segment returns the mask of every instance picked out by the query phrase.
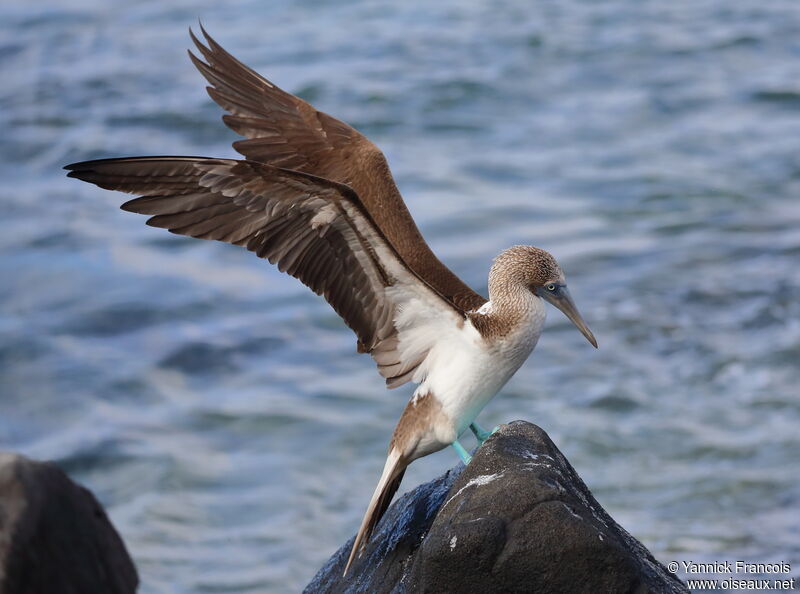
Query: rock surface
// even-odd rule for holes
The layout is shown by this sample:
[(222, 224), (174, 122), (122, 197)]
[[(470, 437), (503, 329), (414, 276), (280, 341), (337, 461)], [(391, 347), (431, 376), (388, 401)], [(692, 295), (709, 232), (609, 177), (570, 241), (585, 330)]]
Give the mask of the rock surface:
[(15, 454), (0, 452), (0, 594), (89, 594), (93, 593), (124, 594), (135, 592), (138, 584), (136, 569), (122, 541), (92, 493), (71, 481), (66, 474), (53, 464), (34, 461)]
[(503, 427), (480, 448), (467, 468), (460, 466), (404, 495), (388, 510), (362, 557), (354, 562), (346, 578), (341, 575), (352, 544), (352, 538), (323, 566), (304, 592), (390, 593), (525, 592), (569, 593), (688, 593), (688, 589), (606, 513), (559, 450), (540, 427), (519, 420)]

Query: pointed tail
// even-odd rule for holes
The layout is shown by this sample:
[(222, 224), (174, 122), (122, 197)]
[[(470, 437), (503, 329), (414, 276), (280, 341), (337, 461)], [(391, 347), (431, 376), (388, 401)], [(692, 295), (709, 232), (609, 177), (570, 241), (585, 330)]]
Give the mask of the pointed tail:
[(408, 463), (407, 459), (396, 448), (392, 448), (389, 453), (382, 474), (373, 494), (353, 544), (351, 552), (344, 570), (343, 576), (345, 576), (354, 560), (368, 542), (375, 527), (389, 506), (394, 495), (398, 489)]

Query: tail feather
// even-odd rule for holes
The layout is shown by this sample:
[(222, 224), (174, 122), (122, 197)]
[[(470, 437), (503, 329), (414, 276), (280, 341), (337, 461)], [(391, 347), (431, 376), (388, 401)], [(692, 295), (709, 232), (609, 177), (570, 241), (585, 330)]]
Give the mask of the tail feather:
[(366, 529), (363, 545), (368, 543), (376, 526), (385, 513), (392, 501), (394, 496), (399, 488), (406, 469), (404, 467), (391, 482), (385, 488), (380, 497)]
[(373, 494), (353, 544), (343, 575), (346, 575), (352, 563), (368, 542), (376, 526), (388, 508), (403, 478), (408, 462), (400, 453), (399, 450), (393, 448), (389, 454), (380, 479)]

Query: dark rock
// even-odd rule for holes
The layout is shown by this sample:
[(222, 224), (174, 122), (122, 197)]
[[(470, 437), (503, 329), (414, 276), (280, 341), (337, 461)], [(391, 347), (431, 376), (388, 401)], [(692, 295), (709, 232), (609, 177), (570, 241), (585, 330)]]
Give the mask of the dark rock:
[(124, 594), (135, 592), (138, 584), (136, 569), (122, 541), (102, 508), (90, 491), (74, 483), (56, 465), (29, 460), (16, 454), (0, 453), (0, 594)]
[(566, 459), (541, 428), (519, 420), (503, 427), (480, 448), (467, 468), (459, 467), (403, 496), (389, 508), (362, 557), (354, 562), (346, 578), (341, 577), (353, 539), (338, 551), (317, 574), (304, 592), (393, 593), (509, 592), (582, 593), (688, 593), (688, 589), (649, 553), (645, 547), (616, 523), (599, 504)]

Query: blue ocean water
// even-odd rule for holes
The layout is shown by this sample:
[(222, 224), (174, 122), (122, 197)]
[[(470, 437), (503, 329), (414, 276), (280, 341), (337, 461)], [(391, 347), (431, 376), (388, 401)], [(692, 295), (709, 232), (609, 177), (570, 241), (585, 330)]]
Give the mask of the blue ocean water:
[[(287, 90), (361, 129), (385, 151), (408, 205), (433, 248), (460, 275), (483, 294), (492, 256), (514, 243), (532, 243), (555, 253), (570, 279), (571, 291), (601, 345), (596, 352), (556, 310), (533, 356), (480, 417), (487, 426), (523, 417), (546, 429), (611, 514), (660, 559), (786, 561), (800, 568), (800, 5), (790, 0), (746, 0), (474, 2), (142, 1), (5, 2), (0, 13), (0, 448), (55, 461), (102, 499), (139, 567), (145, 593), (298, 591), (338, 546), (355, 531), (382, 466), (387, 443), (409, 391), (385, 391), (369, 357), (355, 355), (355, 338), (321, 299), (240, 248), (172, 236), (117, 208), (125, 198), (64, 177), (63, 164), (98, 157), (158, 154), (234, 156), (229, 132), (184, 51), (198, 18), (228, 50)], [(437, 475), (457, 460), (448, 450), (413, 464), (401, 490)]]

